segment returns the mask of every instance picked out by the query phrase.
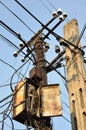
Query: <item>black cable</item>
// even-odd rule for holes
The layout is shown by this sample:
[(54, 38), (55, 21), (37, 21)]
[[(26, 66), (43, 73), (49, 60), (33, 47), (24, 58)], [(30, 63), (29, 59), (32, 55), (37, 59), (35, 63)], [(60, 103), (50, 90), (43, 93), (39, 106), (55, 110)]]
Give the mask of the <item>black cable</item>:
[(16, 0), (14, 1), (16, 2), (28, 13), (39, 23), (43, 26), (44, 24), (39, 20), (28, 10), (18, 1)]
[(14, 95), (12, 94), (10, 94), (10, 95), (1, 100), (0, 99), (0, 103), (1, 103), (12, 96)]
[(12, 130), (14, 130), (14, 124), (10, 116), (8, 115), (10, 114), (4, 113), (10, 120), (12, 125)]
[(85, 31), (86, 27), (86, 23), (85, 23), (83, 28), (80, 34), (80, 36), (77, 41), (76, 43), (77, 47)]
[(12, 126), (12, 130), (14, 130), (14, 124), (10, 116), (8, 115), (9, 120), (10, 119)]
[(47, 38), (51, 32), (52, 32), (65, 20), (60, 20), (53, 28), (48, 30), (48, 32), (44, 37), (43, 39)]
[(57, 10), (55, 6), (48, 0), (46, 1), (56, 10)]
[(41, 0), (40, 0), (40, 1), (45, 8), (51, 13), (53, 12), (46, 6), (46, 4)]
[(65, 120), (71, 124), (71, 120), (70, 122), (65, 116), (62, 116)]
[[(2, 87), (10, 86), (10, 84), (3, 84), (5, 85), (0, 85), (0, 89)], [(13, 84), (17, 84), (19, 82), (13, 82), (15, 83), (11, 83)]]
[(29, 69), (28, 69), (30, 65), (30, 62), (29, 65), (28, 65), (24, 74), (22, 78), (24, 78), (26, 73), (27, 73)]
[(0, 1), (1, 4), (8, 10), (20, 21), (33, 33), (35, 34), (35, 33), (26, 23), (22, 20), (12, 11), (3, 3)]
[(20, 68), (21, 69), (28, 61), (28, 60), (16, 70), (11, 77), (10, 84), (11, 91), (14, 92), (13, 88), (12, 87), (12, 81), (14, 76), (17, 72), (17, 70), (18, 72)]
[(68, 106), (65, 102), (61, 102), (69, 109), (70, 108), (69, 105)]
[(29, 49), (28, 46), (27, 46), (25, 41), (21, 38), (20, 34), (17, 34), (13, 29), (8, 26), (2, 21), (1, 22), (1, 26), (2, 26), (8, 31), (12, 34), (17, 38), (23, 42), (25, 46), (24, 46), (20, 49), (22, 51), (26, 45), (27, 48)]
[[(7, 65), (13, 69), (15, 72), (16, 70), (13, 66), (1, 59), (0, 60), (1, 62)], [(21, 76), (24, 76), (22, 73), (18, 72)]]
[(52, 35), (56, 37), (57, 40), (63, 39), (66, 43), (74, 47), (76, 47), (74, 48), (79, 50), (84, 54), (83, 50), (80, 50), (82, 49), (78, 47), (65, 39), (54, 32), (47, 27), (39, 20), (29, 11), (22, 5), (19, 1), (15, 0), (23, 9), (33, 17), (36, 21), (40, 23), (42, 27), (43, 27), (49, 31), (50, 31)]
[(0, 37), (8, 43), (8, 45), (10, 45), (14, 47), (15, 49), (19, 49), (14, 43), (9, 40), (4, 36), (1, 34), (0, 33)]
[[(52, 67), (54, 70), (55, 71), (66, 81), (68, 82), (68, 81), (61, 73), (57, 71), (55, 67), (52, 66)], [(48, 64), (50, 63), (46, 60), (46, 61)]]
[(12, 29), (8, 26), (2, 21), (0, 21), (1, 26), (5, 28), (7, 30), (17, 38), (19, 39), (19, 37), (17, 33)]
[(11, 102), (11, 100), (7, 102), (1, 106), (0, 107), (1, 108), (5, 106), (9, 103)]
[[(6, 109), (2, 112), (0, 114), (7, 113), (8, 112), (8, 115), (10, 115), (11, 112), (12, 112), (12, 105), (11, 105), (11, 102), (13, 101), (13, 96), (11, 101)], [(4, 117), (4, 120), (6, 120), (8, 116), (6, 116)], [(11, 106), (11, 109), (9, 110), (8, 109)], [(1, 124), (2, 120), (0, 121)], [(9, 112), (8, 111), (9, 111)]]
[(4, 130), (4, 117), (5, 115), (3, 113), (2, 125), (2, 130)]
[[(10, 104), (11, 105), (11, 109), (7, 111), (8, 110), (3, 111), (7, 113), (7, 112), (9, 113), (5, 116), (4, 120), (5, 120), (8, 118), (8, 114), (9, 116), (12, 111), (12, 105)], [(10, 107), (10, 106), (9, 105), (9, 107)]]
[[(32, 51), (32, 49), (28, 55), (26, 53), (25, 55), (25, 53), (22, 51), (24, 47), (23, 48), (19, 48), (9, 40), (7, 38), (0, 34), (1, 38), (3, 39), (8, 43), (9, 43), (15, 47), (18, 48), (19, 52), (21, 51), (25, 56), (27, 55), (27, 56), (34, 64), (35, 60), (35, 58), (33, 54), (32, 54), (34, 61), (34, 62), (33, 61), (29, 56), (28, 56)], [(34, 50), (34, 49), (33, 48), (33, 50)]]

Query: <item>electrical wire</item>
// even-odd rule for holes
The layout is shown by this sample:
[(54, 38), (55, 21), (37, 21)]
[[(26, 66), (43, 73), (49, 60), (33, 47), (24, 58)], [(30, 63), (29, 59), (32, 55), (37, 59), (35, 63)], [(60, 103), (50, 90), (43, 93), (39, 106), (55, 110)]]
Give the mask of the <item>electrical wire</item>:
[(20, 21), (33, 33), (35, 34), (35, 33), (26, 23), (22, 20), (12, 11), (2, 2), (0, 1), (1, 4), (8, 10)]
[[(2, 39), (5, 40), (5, 42), (7, 42), (9, 44), (13, 45), (16, 48), (20, 51), (26, 56), (27, 55), (27, 56), (33, 63), (34, 64), (35, 61), (35, 58), (34, 55), (32, 54), (33, 60), (28, 56), (29, 54), (28, 55), (24, 53), (23, 51), (22, 51), (23, 49), (22, 48), (21, 49), (19, 48), (9, 40), (7, 38), (0, 34), (0, 35)], [(30, 54), (32, 51), (30, 51)], [(34, 49), (33, 49), (34, 50)], [(34, 60), (34, 61), (33, 60)]]
[(64, 108), (63, 111), (63, 112), (67, 114), (69, 116), (70, 116), (70, 112), (69, 114), (67, 109), (67, 112)]
[[(2, 21), (0, 21), (1, 26), (3, 27), (13, 35), (17, 38), (20, 39), (18, 35), (14, 30), (9, 27)], [(23, 42), (25, 42), (24, 40)]]
[(40, 0), (41, 4), (52, 14), (52, 11), (47, 7), (49, 6), (45, 6), (47, 5), (41, 0)]
[(58, 9), (48, 0), (46, 1), (56, 10)]
[[(64, 80), (68, 82), (68, 80), (59, 72), (56, 68), (52, 66), (53, 70), (59, 74)], [(46, 60), (46, 61), (48, 64), (50, 63)]]
[[(3, 113), (10, 119), (12, 126), (13, 127), (9, 127), (13, 129), (11, 130), (14, 130), (14, 124), (10, 116), (6, 113)], [(7, 126), (8, 126), (8, 125), (7, 124)]]
[(39, 23), (43, 26), (43, 23), (39, 20), (27, 9), (18, 1), (16, 0), (14, 1), (19, 4), (26, 12), (30, 15)]
[(11, 100), (7, 102), (1, 106), (0, 107), (1, 108), (5, 106), (11, 102)]
[(30, 65), (30, 63), (29, 61), (29, 65), (28, 65), (24, 74), (22, 78), (24, 78), (26, 73), (27, 73), (28, 70)]
[(24, 43), (25, 46), (22, 47), (21, 50), (22, 51), (26, 45), (27, 49), (29, 49), (30, 50), (27, 45), (25, 41), (25, 40), (22, 39), (21, 35), (17, 33), (11, 28), (2, 21), (1, 22), (1, 26), (3, 27), (13, 35)]
[(86, 23), (85, 23), (83, 28), (80, 34), (80, 36), (76, 42), (77, 47), (85, 31), (86, 27)]
[[(5, 110), (2, 110), (4, 111), (0, 113), (0, 114), (7, 113), (7, 111), (9, 116), (12, 110), (12, 106), (10, 102), (8, 106)], [(4, 120), (6, 120), (8, 116), (6, 116), (5, 115)], [(10, 110), (7, 108), (11, 107), (11, 109)], [(3, 120), (1, 120), (0, 122), (1, 124)], [(13, 99), (12, 98), (12, 100), (13, 100)]]
[(0, 103), (1, 103), (7, 99), (13, 96), (13, 94), (11, 94), (9, 95), (3, 99), (1, 101), (0, 99)]
[(67, 122), (71, 124), (71, 120), (70, 122), (65, 116), (62, 116)]
[(82, 49), (68, 41), (64, 38), (60, 36), (51, 30), (47, 27), (38, 19), (28, 10), (18, 1), (16, 0), (14, 1), (16, 2), (28, 13), (38, 22), (40, 23), (42, 27), (43, 27), (49, 31), (50, 31), (53, 36), (57, 38), (56, 39), (59, 41), (61, 39), (62, 39), (68, 44), (74, 47), (80, 51), (83, 53), (81, 54), (84, 54), (83, 50), (80, 50)]
[[(10, 84), (3, 84), (5, 85), (0, 85), (0, 88), (8, 86), (10, 86)], [(13, 82), (15, 83), (11, 83), (13, 84), (17, 84), (19, 82)]]
[(10, 84), (11, 91), (14, 92), (13, 88), (12, 87), (12, 81), (14, 76), (17, 72), (18, 71), (30, 60), (28, 60), (16, 70), (11, 77)]
[(14, 43), (9, 40), (4, 36), (1, 34), (0, 35), (1, 39), (3, 40), (9, 45), (16, 49), (19, 49)]
[[(1, 59), (0, 60), (0, 61), (11, 68), (15, 71), (17, 70), (11, 65), (5, 61)], [(24, 76), (22, 73), (18, 72), (16, 73), (19, 75)]]
[(69, 109), (70, 109), (69, 105), (64, 102), (61, 102)]
[(4, 113), (3, 115), (2, 126), (2, 130), (4, 130)]

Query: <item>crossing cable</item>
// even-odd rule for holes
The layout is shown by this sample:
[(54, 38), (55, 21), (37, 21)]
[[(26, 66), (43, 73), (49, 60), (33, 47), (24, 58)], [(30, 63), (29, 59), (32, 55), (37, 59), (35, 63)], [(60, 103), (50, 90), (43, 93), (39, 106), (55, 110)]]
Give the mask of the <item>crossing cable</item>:
[(25, 41), (20, 37), (19, 37), (18, 33), (17, 33), (12, 29), (8, 26), (2, 21), (0, 21), (1, 26), (5, 28), (7, 30), (13, 35), (20, 40), (25, 43)]
[(71, 120), (70, 122), (65, 116), (62, 116), (65, 120), (71, 124)]
[(12, 11), (2, 2), (0, 1), (1, 4), (8, 10), (20, 21), (33, 33), (35, 34), (35, 33), (25, 22), (21, 19)]
[[(3, 84), (5, 85), (0, 85), (0, 88), (8, 86), (10, 86), (10, 84)], [(18, 82), (13, 82), (15, 83), (11, 83), (14, 84), (18, 84)]]
[(1, 108), (5, 106), (11, 102), (11, 100), (7, 102), (1, 106), (0, 107)]
[[(28, 56), (30, 53), (33, 57), (35, 62), (35, 58), (34, 55), (30, 52), (33, 52), (31, 50), (26, 43), (22, 38), (19, 33), (18, 35), (13, 29), (8, 26), (2, 21), (0, 21), (2, 27), (3, 27), (17, 38), (23, 42), (24, 44), (24, 46), (18, 50), (20, 51), (18, 52), (21, 52), (26, 46), (29, 51), (29, 52)], [(33, 60), (29, 57), (30, 61), (31, 59), (33, 63)]]
[(85, 23), (83, 28), (80, 34), (80, 36), (77, 41), (76, 43), (77, 47), (85, 31), (86, 27), (86, 23)]
[[(0, 112), (0, 114), (7, 113), (7, 111), (9, 116), (12, 111), (12, 107), (11, 102), (13, 101), (13, 97), (12, 99), (8, 106), (3, 112)], [(5, 115), (4, 120), (6, 120), (8, 116), (6, 116)], [(8, 108), (11, 107), (10, 110)], [(2, 121), (1, 119), (0, 124)]]
[(40, 23), (43, 28), (51, 32), (51, 34), (55, 37), (57, 37), (55, 38), (59, 41), (61, 39), (62, 39), (68, 44), (74, 47), (83, 53), (81, 54), (84, 54), (84, 51), (80, 48), (68, 41), (62, 37), (57, 34), (47, 27), (38, 19), (28, 10), (18, 1), (16, 0), (14, 1), (16, 2), (28, 13), (38, 22)]
[[(14, 43), (9, 40), (4, 36), (0, 34), (1, 38), (4, 40), (6, 40), (4, 41), (16, 48), (20, 51), (26, 56), (27, 55), (28, 58), (34, 63), (32, 59), (30, 58), (32, 57), (30, 57), (26, 54), (22, 51), (22, 47), (21, 49), (17, 47)], [(35, 56), (34, 59), (35, 61)], [(32, 53), (32, 50), (31, 51)], [(23, 76), (23, 75), (22, 74), (22, 76)]]
[[(17, 70), (11, 65), (5, 61), (1, 59), (0, 60), (1, 62), (7, 65), (13, 69), (15, 71)], [(22, 73), (18, 72), (20, 75), (24, 76)]]
[(0, 103), (4, 102), (4, 101), (13, 96), (13, 94), (11, 94), (9, 95), (3, 99), (1, 101), (0, 99)]
[(28, 13), (39, 23), (42, 25), (40, 26), (44, 26), (44, 24), (39, 20), (28, 10), (18, 1), (16, 0), (14, 1), (16, 2)]
[(40, 1), (45, 8), (51, 13), (53, 12), (46, 6), (46, 4), (41, 0), (40, 0)]
[[(2, 113), (9, 118), (11, 122), (12, 126), (12, 130), (14, 130), (14, 124), (10, 116), (5, 112), (6, 113)], [(5, 120), (4, 118), (3, 120)], [(4, 130), (4, 129), (3, 128), (3, 130)]]
[(56, 10), (57, 10), (55, 6), (48, 0), (46, 1)]
[(14, 92), (12, 85), (12, 81), (14, 76), (17, 72), (18, 71), (27, 63), (28, 63), (28, 60), (16, 70), (11, 77), (10, 84), (11, 91)]
[[(59, 71), (58, 72), (56, 68), (52, 66), (53, 70), (57, 72), (64, 80), (68, 82), (68, 81)], [(46, 63), (48, 63), (49, 65), (49, 63), (46, 59)]]
[(1, 34), (0, 35), (0, 36), (4, 41), (8, 43), (8, 45), (10, 45), (14, 47), (15, 49), (19, 49), (14, 43), (9, 40), (4, 36)]

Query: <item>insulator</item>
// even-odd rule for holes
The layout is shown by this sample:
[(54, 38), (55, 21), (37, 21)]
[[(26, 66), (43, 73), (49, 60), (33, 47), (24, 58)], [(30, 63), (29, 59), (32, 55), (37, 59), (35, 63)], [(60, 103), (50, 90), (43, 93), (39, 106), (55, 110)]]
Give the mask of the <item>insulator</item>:
[(55, 48), (55, 52), (58, 53), (60, 52), (60, 47), (56, 45)]
[(52, 13), (53, 17), (57, 18), (55, 17), (57, 17), (57, 13), (55, 11)]
[(63, 17), (66, 18), (67, 18), (67, 13), (63, 13)]
[(62, 22), (64, 20), (64, 16), (62, 15), (60, 15), (59, 18)]
[(49, 49), (49, 45), (46, 41), (45, 48)]
[(15, 51), (13, 55), (15, 57), (17, 57), (19, 53), (19, 51)]
[(24, 47), (24, 44), (21, 40), (19, 45), (21, 48)]
[(22, 58), (21, 61), (24, 62), (25, 62), (25, 58)]
[(58, 15), (61, 15), (62, 13), (62, 9), (60, 7), (57, 12)]

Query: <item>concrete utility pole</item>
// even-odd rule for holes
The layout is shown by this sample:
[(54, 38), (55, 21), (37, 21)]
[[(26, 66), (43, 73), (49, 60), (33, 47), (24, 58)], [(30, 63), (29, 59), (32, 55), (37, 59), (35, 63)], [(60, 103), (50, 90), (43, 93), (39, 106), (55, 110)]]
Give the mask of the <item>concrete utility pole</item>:
[[(68, 87), (68, 91), (70, 102), (71, 121), (72, 125), (72, 130), (86, 130), (86, 76), (83, 59), (83, 54), (78, 49), (71, 46), (69, 46), (70, 48), (71, 49), (67, 48), (66, 51), (66, 55), (67, 59), (66, 63), (67, 67), (67, 75), (68, 81), (69, 81), (67, 85)], [(64, 38), (70, 42), (75, 45), (79, 47), (81, 47), (80, 43), (77, 45), (77, 41), (79, 37), (78, 24), (77, 20), (76, 19), (72, 19), (71, 21), (64, 26)]]
[[(47, 84), (47, 79), (45, 65), (46, 65), (44, 55), (43, 44), (43, 40), (41, 36), (38, 36), (38, 39), (35, 44), (36, 58), (36, 66), (39, 70), (41, 74), (41, 77), (42, 81), (41, 79), (39, 87)], [(51, 130), (52, 128), (50, 122), (50, 117), (48, 117), (44, 118), (40, 116), (40, 124), (39, 128), (35, 128), (35, 130)], [(45, 122), (45, 124), (42, 123)]]

